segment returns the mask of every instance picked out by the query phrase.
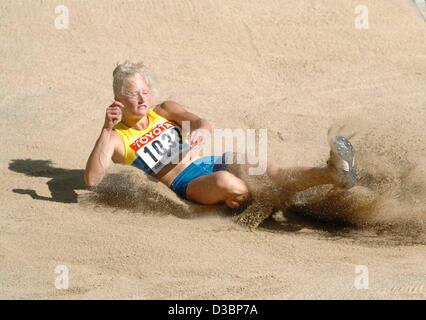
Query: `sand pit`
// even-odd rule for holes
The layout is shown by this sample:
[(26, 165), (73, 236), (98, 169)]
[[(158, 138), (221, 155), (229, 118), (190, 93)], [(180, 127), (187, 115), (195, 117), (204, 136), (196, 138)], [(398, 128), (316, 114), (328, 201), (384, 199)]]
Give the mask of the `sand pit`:
[[(355, 28), (357, 1), (322, 0), (318, 1), (167, 1), (115, 2), (92, 0), (66, 3), (70, 24), (64, 29), (58, 28), (55, 1), (5, 2), (0, 5), (1, 65), (0, 102), (3, 113), (0, 122), (3, 150), (0, 156), (2, 178), (0, 182), (0, 299), (103, 299), (107, 298), (170, 299), (379, 299), (426, 299), (426, 134), (424, 127), (426, 120), (426, 23), (413, 1), (362, 1), (368, 9), (369, 29)], [(249, 231), (233, 223), (232, 212), (223, 206), (210, 207), (195, 205), (181, 200), (167, 188), (129, 167), (116, 165), (96, 190), (87, 190), (83, 180), (85, 163), (102, 127), (105, 109), (112, 101), (112, 69), (126, 59), (145, 62), (156, 76), (161, 99), (171, 99), (180, 102), (218, 128), (266, 128), (268, 132), (268, 157), (283, 166), (312, 166), (324, 164), (328, 156), (327, 132), (331, 128), (341, 128), (351, 139), (357, 151), (357, 187), (343, 193), (327, 187), (314, 188), (299, 194), (285, 212), (276, 211), (254, 231)], [(61, 291), (55, 287), (55, 267), (65, 265), (69, 271), (69, 288)], [(369, 289), (355, 288), (357, 266), (367, 266), (369, 271)]]

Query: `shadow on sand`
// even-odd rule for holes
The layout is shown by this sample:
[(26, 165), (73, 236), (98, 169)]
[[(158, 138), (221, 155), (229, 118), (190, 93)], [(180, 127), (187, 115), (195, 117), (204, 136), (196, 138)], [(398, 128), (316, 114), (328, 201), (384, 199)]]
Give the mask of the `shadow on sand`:
[[(204, 215), (210, 213), (223, 213), (223, 205), (216, 208), (209, 206), (202, 206), (178, 199), (173, 195), (167, 197), (167, 189), (165, 186), (153, 184), (152, 179), (137, 180), (138, 178), (128, 172), (107, 174), (100, 185), (94, 188), (86, 186), (84, 180), (84, 170), (80, 169), (66, 169), (54, 167), (51, 160), (15, 159), (9, 163), (9, 170), (31, 177), (51, 178), (47, 183), (51, 197), (41, 196), (33, 189), (12, 189), (14, 193), (25, 195), (29, 195), (31, 199), (64, 203), (78, 203), (86, 205), (109, 207), (118, 210), (122, 209), (137, 213), (152, 212), (161, 215), (171, 214), (181, 218), (192, 218), (198, 215)], [(77, 194), (76, 190), (83, 190), (92, 191), (82, 195)], [(161, 187), (164, 189), (163, 192), (156, 190)]]
[(32, 199), (66, 203), (78, 203), (78, 195), (74, 190), (88, 190), (84, 182), (84, 170), (74, 169), (65, 169), (52, 167), (52, 160), (15, 159), (13, 159), (9, 164), (9, 170), (31, 177), (35, 177), (52, 178), (47, 183), (51, 196), (51, 197), (39, 196), (36, 191), (32, 189), (13, 189), (12, 191), (19, 194), (29, 195)]

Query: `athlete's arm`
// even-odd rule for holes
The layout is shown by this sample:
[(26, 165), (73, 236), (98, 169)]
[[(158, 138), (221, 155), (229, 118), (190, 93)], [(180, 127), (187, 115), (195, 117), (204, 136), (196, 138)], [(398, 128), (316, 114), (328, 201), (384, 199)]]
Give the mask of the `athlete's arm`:
[(121, 103), (115, 101), (115, 102), (106, 109), (105, 122), (100, 135), (87, 161), (84, 177), (86, 185), (91, 186), (95, 186), (100, 183), (111, 164), (114, 153), (117, 145), (116, 133), (112, 130), (115, 124), (120, 121), (121, 111)]
[(212, 128), (208, 121), (188, 111), (181, 105), (173, 101), (165, 101), (156, 107), (155, 112), (164, 117), (177, 123), (181, 126), (183, 121), (190, 121), (190, 128), (191, 132), (190, 137), (190, 142), (191, 146), (194, 146), (203, 144), (211, 133), (212, 132)]

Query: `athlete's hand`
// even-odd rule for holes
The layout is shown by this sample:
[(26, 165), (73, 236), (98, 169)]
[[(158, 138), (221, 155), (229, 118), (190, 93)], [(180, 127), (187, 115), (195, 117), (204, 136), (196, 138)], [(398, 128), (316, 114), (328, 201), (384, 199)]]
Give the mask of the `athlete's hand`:
[(210, 136), (210, 134), (209, 130), (203, 128), (199, 128), (191, 132), (189, 140), (191, 148), (196, 149), (197, 149), (203, 145), (207, 140)]
[(118, 101), (114, 101), (108, 108), (107, 106), (106, 112), (104, 126), (105, 129), (112, 130), (112, 129), (121, 119), (122, 110), (121, 110), (124, 106), (122, 103)]

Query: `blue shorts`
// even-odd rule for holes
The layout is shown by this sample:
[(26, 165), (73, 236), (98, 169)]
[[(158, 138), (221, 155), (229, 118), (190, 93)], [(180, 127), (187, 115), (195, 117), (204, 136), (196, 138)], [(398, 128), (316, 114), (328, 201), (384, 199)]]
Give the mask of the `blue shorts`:
[(203, 157), (194, 161), (187, 167), (175, 178), (170, 187), (178, 196), (184, 199), (187, 199), (186, 195), (186, 191), (188, 186), (190, 182), (199, 177), (209, 175), (217, 171), (226, 170), (226, 163), (228, 158), (233, 154), (229, 152), (225, 152), (220, 156), (209, 156)]

